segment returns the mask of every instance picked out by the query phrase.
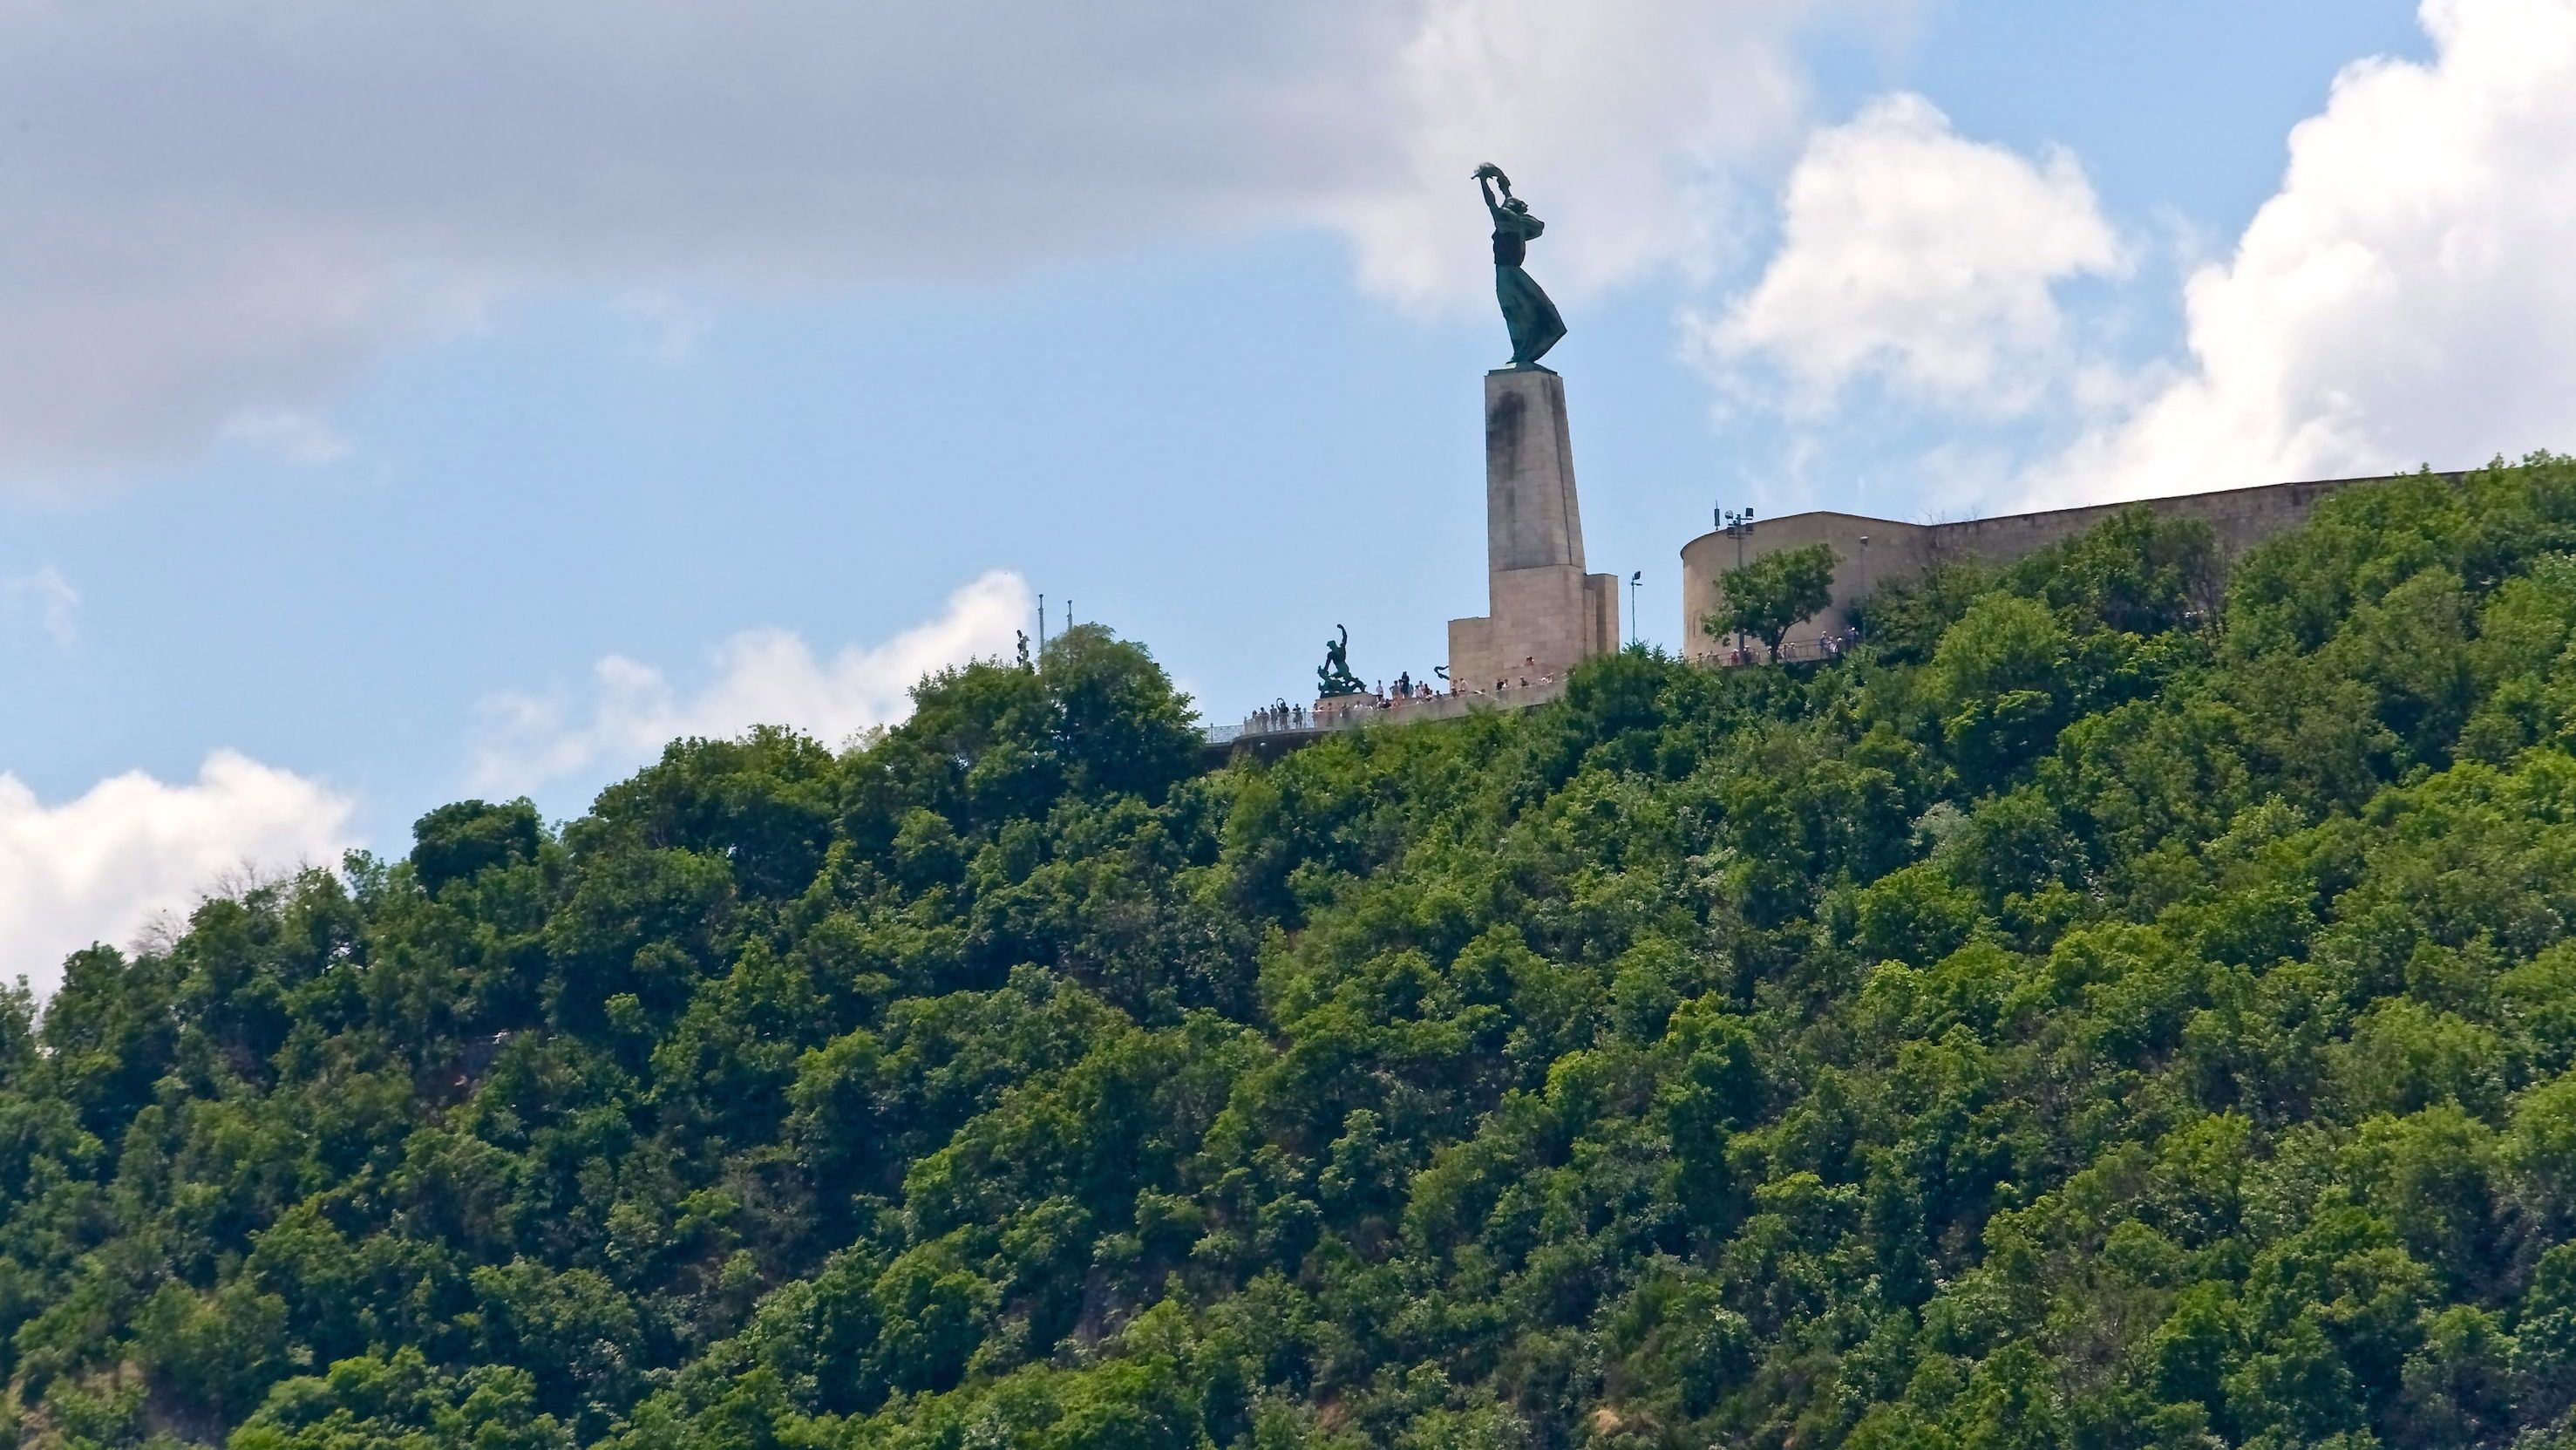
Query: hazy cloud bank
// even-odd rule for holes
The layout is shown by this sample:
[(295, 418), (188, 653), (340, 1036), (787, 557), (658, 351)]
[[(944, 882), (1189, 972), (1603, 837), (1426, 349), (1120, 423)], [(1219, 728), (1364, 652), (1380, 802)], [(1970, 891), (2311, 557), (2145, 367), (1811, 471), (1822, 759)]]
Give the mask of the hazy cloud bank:
[(388, 348), (473, 327), (497, 301), (551, 286), (770, 293), (989, 275), (1158, 238), (1313, 224), (1348, 237), (1365, 286), (1412, 306), (1482, 297), (1468, 169), (1485, 158), (1506, 164), (1565, 225), (1550, 254), (1551, 282), (1574, 294), (1663, 266), (1701, 266), (1739, 220), (1730, 193), (1739, 163), (1792, 145), (1804, 101), (1795, 37), (1821, 14), (1866, 25), (1910, 0), (1335, 0), (1289, 7), (1187, 5), (1173, 0), (856, 6), (801, 0), (745, 8), (698, 0), (505, 4), (497, 0), (250, 0), (227, 6), (98, 7), (61, 0), (0, 0), (0, 206), (17, 224), (0, 231), (0, 484), (69, 493), (131, 465), (179, 459), (226, 435), (325, 463), (348, 448), (315, 411)]
[(15, 624), (30, 624), (39, 629), (59, 650), (70, 651), (78, 644), (80, 595), (57, 568), (49, 564), (24, 573), (0, 576), (0, 618)]

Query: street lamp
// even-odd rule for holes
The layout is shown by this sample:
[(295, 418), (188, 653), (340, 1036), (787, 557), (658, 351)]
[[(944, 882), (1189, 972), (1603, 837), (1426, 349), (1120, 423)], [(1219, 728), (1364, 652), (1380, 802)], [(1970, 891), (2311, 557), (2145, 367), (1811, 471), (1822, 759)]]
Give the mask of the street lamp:
[[(1740, 510), (1729, 510), (1721, 507), (1714, 510), (1719, 526), (1736, 543), (1736, 569), (1741, 570), (1745, 564), (1745, 544), (1754, 525), (1755, 511), (1749, 506)], [(1735, 632), (1735, 651), (1739, 662), (1743, 656), (1743, 632), (1740, 627)]]
[(1642, 570), (1633, 572), (1629, 584), (1631, 595), (1630, 617), (1631, 625), (1631, 646), (1638, 644), (1637, 592), (1642, 582)]
[[(1861, 556), (1861, 580), (1858, 594), (1861, 599), (1869, 598), (1872, 585), (1869, 564), (1870, 536), (1863, 534), (1858, 537)], [(1856, 613), (1852, 625), (1852, 637), (1857, 641), (1862, 633)]]

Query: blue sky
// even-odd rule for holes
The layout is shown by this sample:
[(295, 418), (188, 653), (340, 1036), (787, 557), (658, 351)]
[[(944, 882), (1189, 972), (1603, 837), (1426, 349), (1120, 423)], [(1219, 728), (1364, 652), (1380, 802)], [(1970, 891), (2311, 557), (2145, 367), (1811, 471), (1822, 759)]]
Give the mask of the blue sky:
[[(2564, 209), (2482, 206), (2554, 188), (2568, 123), (2497, 76), (2576, 66), (2571, 0), (2099, 4), (1609, 0), (1579, 21), (1524, 0), (1338, 5), (1240, 23), (1151, 2), (1027, 20), (1038, 33), (988, 58), (975, 38), (1028, 6), (971, 4), (972, 22), (788, 3), (736, 27), (675, 0), (604, 48), (562, 12), (465, 5), (485, 28), (445, 62), (409, 0), (350, 20), (275, 0), (223, 35), (2, 0), (0, 206), (49, 219), (0, 249), (0, 461), (0, 777), (0, 972), (46, 979), (53, 954), (188, 902), (218, 866), (404, 845), (412, 817), (460, 794), (526, 792), (563, 817), (673, 734), (782, 716), (830, 739), (900, 712), (900, 686), (938, 660), (1006, 646), (1025, 590), (1146, 642), (1219, 719), (1298, 688), (1338, 622), (1364, 676), (1436, 664), (1449, 616), (1482, 612), (1479, 373), (1502, 359), (1469, 168), (1499, 160), (1551, 226), (1529, 263), (1571, 322), (1562, 347), (1593, 568), (1644, 573), (1642, 636), (1677, 644), (1676, 552), (1718, 502), (1916, 517), (2511, 453), (2550, 444), (2576, 307), (2533, 263), (2572, 239)], [(2378, 79), (2329, 100), (2337, 74), (2374, 56)], [(2293, 126), (2316, 140), (2285, 180)]]

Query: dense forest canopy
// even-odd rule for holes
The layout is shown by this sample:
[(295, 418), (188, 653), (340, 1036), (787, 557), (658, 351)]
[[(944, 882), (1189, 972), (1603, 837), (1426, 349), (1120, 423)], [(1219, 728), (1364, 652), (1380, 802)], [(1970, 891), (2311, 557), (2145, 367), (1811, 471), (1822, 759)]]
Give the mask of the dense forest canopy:
[(524, 804), (453, 804), (422, 817), (413, 849), (208, 901), (166, 947), (83, 952), (40, 1015), (22, 991), (0, 1007), (0, 1435), (30, 1446), (227, 1443), (245, 1450), (1111, 1447), (2576, 1446), (2576, 463), (2541, 459), (2348, 491), (2223, 574), (2205, 529), (2137, 513), (1998, 573), (1956, 568), (1869, 602), (1865, 643), (1827, 667), (1704, 670), (1635, 650), (1588, 665), (1549, 708), (1342, 737), (1271, 763), (1201, 771), (1189, 707), (1140, 648), (1086, 628), (1031, 671), (983, 663), (924, 681), (910, 722), (841, 755), (788, 732), (682, 743), (558, 830)]

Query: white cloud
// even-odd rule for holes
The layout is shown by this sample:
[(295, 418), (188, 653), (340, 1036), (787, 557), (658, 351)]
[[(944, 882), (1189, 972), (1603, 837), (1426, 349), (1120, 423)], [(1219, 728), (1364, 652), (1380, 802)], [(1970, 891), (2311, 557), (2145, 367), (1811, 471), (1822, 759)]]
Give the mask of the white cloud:
[(2041, 398), (2050, 375), (2066, 364), (2065, 323), (2052, 288), (2069, 277), (2118, 275), (2127, 269), (2122, 247), (2074, 156), (2054, 148), (2034, 162), (2002, 147), (1962, 139), (1939, 110), (1918, 95), (1900, 94), (1878, 99), (1851, 122), (1815, 134), (1785, 185), (1782, 244), (1756, 285), (1718, 317), (1688, 324), (1691, 344), (1731, 390), (1755, 387), (1749, 364), (1766, 362), (1786, 377), (1793, 411), (1819, 411), (1856, 379), (1873, 374), (1929, 400), (1996, 414), (2022, 412)]
[(683, 363), (693, 356), (715, 323), (708, 307), (666, 290), (636, 290), (616, 300), (615, 309), (636, 325), (641, 336), (641, 354), (657, 363), (668, 365)]
[(352, 843), (347, 830), (352, 800), (311, 780), (228, 751), (209, 754), (194, 783), (172, 784), (135, 771), (102, 781), (75, 799), (48, 807), (14, 774), (0, 773), (0, 978), (26, 977), (42, 997), (57, 983), (64, 956), (97, 942), (126, 946), (160, 913), (189, 910), (212, 883), (249, 865), (274, 869), (310, 863), (333, 863)]
[(57, 568), (47, 564), (31, 572), (0, 579), (0, 615), (32, 619), (60, 650), (70, 651), (78, 642), (78, 609), (81, 597)]
[(852, 645), (822, 659), (799, 637), (783, 630), (756, 630), (734, 635), (716, 650), (709, 679), (692, 691), (677, 689), (660, 669), (617, 655), (596, 664), (592, 690), (584, 700), (507, 693), (484, 703), (484, 729), (474, 748), (471, 774), (476, 790), (501, 796), (527, 792), (553, 781), (631, 767), (654, 758), (673, 738), (735, 736), (758, 724), (793, 725), (831, 744), (910, 714), (909, 689), (928, 673), (980, 657), (1005, 656), (1014, 650), (1016, 633), (1033, 615), (1032, 595), (1018, 575), (994, 570), (953, 593), (938, 616), (876, 646)]
[[(1423, 0), (1409, 7), (1397, 41), (1356, 76), (1366, 99), (1360, 157), (1308, 209), (1357, 243), (1363, 281), (1379, 294), (1420, 304), (1489, 301), (1492, 279), (1479, 263), (1490, 224), (1467, 178), (1477, 162), (1496, 161), (1551, 225), (1531, 261), (1547, 283), (1577, 295), (1669, 265), (1704, 270), (1735, 221), (1734, 175), (1746, 161), (1792, 144), (1807, 90), (1791, 46), (1800, 27), (1826, 7), (1803, 0), (1673, 3), (1669, 0)], [(1910, 9), (1904, 3), (1860, 3), (1843, 10), (1889, 17)]]
[(2246, 228), (2229, 259), (2200, 268), (2186, 284), (2189, 362), (2152, 383), (2145, 399), (2024, 481), (2033, 506), (2409, 468), (2422, 461), (2450, 467), (2576, 441), (2576, 266), (2576, 0), (2426, 0), (2419, 13), (2437, 49), (2430, 64), (2380, 58), (2352, 65), (2338, 77), (2325, 110), (2291, 132), (2286, 179)]
[(1725, 228), (1729, 167), (1791, 137), (1803, 99), (1795, 33), (1822, 12), (1868, 24), (1913, 0), (1359, 0), (1285, 6), (1007, 0), (912, 6), (788, 0), (748, 8), (709, 0), (394, 0), (125, 7), (0, 0), (0, 291), (0, 482), (69, 492), (121, 467), (185, 457), (228, 428), (312, 414), (387, 348), (473, 326), (498, 302), (537, 288), (729, 295), (990, 275), (1150, 239), (1315, 224), (1348, 236), (1368, 286), (1416, 304), (1482, 297), (1482, 217), (1466, 175), (1481, 160), (1505, 164), (1553, 224), (1539, 259), (1546, 280), (1576, 292), (1700, 256)]
[(321, 467), (347, 459), (354, 451), (354, 444), (323, 420), (309, 413), (286, 409), (241, 413), (228, 420), (221, 431), (221, 437), (257, 448), (305, 467)]

